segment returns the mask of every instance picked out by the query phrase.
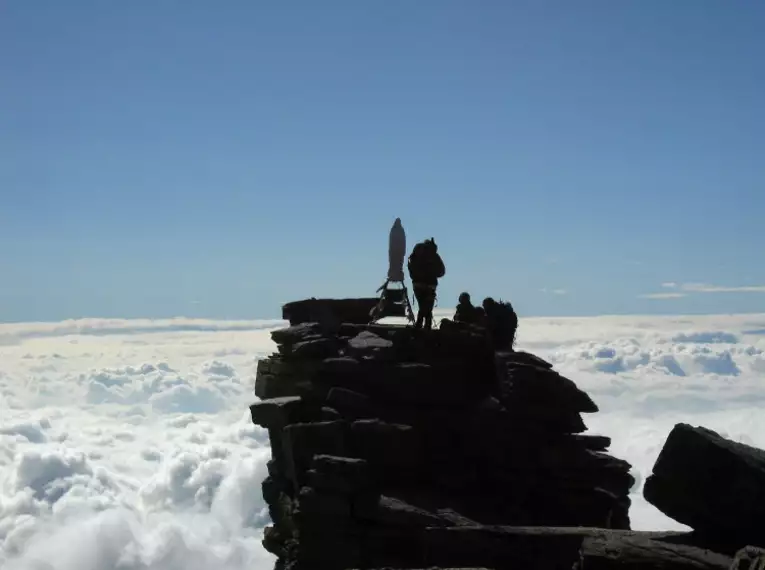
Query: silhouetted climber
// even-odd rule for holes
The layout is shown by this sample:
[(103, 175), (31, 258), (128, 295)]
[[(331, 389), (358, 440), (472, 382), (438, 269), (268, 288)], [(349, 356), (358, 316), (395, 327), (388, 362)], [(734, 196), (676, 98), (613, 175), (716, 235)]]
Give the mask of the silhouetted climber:
[(423, 324), (426, 329), (432, 328), (433, 310), (435, 304), (438, 279), (445, 275), (445, 267), (443, 261), (438, 253), (438, 249), (435, 240), (431, 238), (415, 245), (408, 259), (408, 268), (418, 306), (418, 313), (415, 328), (422, 328)]
[(490, 297), (486, 297), (482, 303), (486, 316), (486, 326), (495, 350), (512, 350), (518, 325), (518, 318), (510, 302), (497, 301)]
[(459, 295), (459, 304), (457, 305), (454, 317), (454, 321), (475, 325), (484, 325), (485, 315), (484, 309), (476, 306), (472, 304), (469, 293), (464, 292)]

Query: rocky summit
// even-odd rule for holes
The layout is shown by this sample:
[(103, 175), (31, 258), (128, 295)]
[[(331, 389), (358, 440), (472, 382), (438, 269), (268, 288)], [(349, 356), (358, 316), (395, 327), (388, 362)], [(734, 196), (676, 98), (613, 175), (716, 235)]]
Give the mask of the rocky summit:
[[(277, 569), (438, 568), (534, 569), (611, 568), (729, 568), (735, 553), (713, 553), (675, 533), (639, 533), (630, 531), (628, 494), (634, 482), (628, 462), (608, 454), (609, 437), (588, 434), (583, 415), (599, 411), (591, 397), (535, 355), (518, 351), (495, 351), (482, 330), (445, 321), (439, 330), (415, 330), (405, 326), (365, 324), (364, 310), (371, 302), (311, 300), (284, 307), (291, 326), (271, 332), (279, 351), (258, 363), (255, 391), (260, 400), (250, 407), (254, 423), (268, 429), (273, 454), (262, 489), (273, 523), (265, 530), (264, 547), (277, 556)], [(656, 489), (672, 488), (673, 478), (657, 475)], [(750, 559), (738, 557), (736, 565)]]

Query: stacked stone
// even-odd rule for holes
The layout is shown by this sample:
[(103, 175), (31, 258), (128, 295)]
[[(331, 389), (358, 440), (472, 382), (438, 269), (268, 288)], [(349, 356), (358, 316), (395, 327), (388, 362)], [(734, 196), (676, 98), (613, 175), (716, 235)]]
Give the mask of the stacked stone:
[[(273, 455), (263, 489), (273, 524), (265, 531), (264, 546), (279, 557), (278, 566), (294, 568), (419, 568), (439, 563), (437, 549), (428, 546), (426, 535), (440, 528), (489, 525), (629, 528), (627, 493), (634, 482), (627, 463), (604, 453), (611, 441), (607, 437), (585, 435), (581, 414), (598, 411), (591, 399), (544, 361), (523, 352), (495, 353), (481, 332), (451, 327), (433, 331), (414, 331), (406, 327), (322, 323), (302, 323), (271, 333), (279, 353), (259, 362), (255, 394), (262, 400), (251, 407), (253, 421), (269, 430)], [(561, 549), (560, 560), (552, 556), (545, 568), (572, 568), (572, 549)], [(529, 567), (542, 567), (521, 547), (512, 562)]]
[(589, 395), (577, 387), (574, 382), (554, 371), (550, 364), (530, 354), (521, 352), (508, 352), (495, 354), (498, 374), (499, 400), (503, 408), (501, 423), (511, 428), (506, 448), (515, 450), (506, 468), (511, 471), (505, 482), (517, 489), (523, 485), (526, 502), (532, 504), (536, 524), (569, 526), (586, 525), (604, 528), (629, 529), (629, 493), (635, 482), (630, 472), (631, 465), (606, 453), (611, 439), (605, 436), (581, 435), (587, 429), (581, 414), (598, 412), (598, 408)]

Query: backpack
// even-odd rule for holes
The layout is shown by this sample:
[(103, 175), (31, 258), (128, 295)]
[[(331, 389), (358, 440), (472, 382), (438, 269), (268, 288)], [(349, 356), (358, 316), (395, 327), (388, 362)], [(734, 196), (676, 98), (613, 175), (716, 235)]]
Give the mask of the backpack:
[(425, 243), (422, 242), (415, 245), (408, 259), (407, 267), (413, 282), (423, 281), (428, 279), (429, 260), (427, 259), (428, 255)]
[(510, 302), (504, 302), (500, 299), (497, 303), (496, 322), (496, 329), (495, 334), (509, 341), (512, 346), (518, 325), (518, 317)]
[(504, 302), (500, 300), (498, 303), (499, 307), (499, 319), (502, 326), (508, 330), (515, 330), (518, 325), (518, 317), (510, 302)]
[(504, 302), (500, 300), (499, 303), (500, 309), (501, 321), (509, 328), (517, 328), (518, 323), (518, 319), (517, 315), (512, 306), (510, 302)]

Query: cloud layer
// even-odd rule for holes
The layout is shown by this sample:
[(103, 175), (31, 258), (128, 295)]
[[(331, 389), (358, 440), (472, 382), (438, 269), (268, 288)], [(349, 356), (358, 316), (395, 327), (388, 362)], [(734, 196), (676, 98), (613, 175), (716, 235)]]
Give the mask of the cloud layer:
[(260, 546), (261, 530), (268, 520), (259, 488), (270, 453), (266, 432), (250, 423), (249, 414), (256, 360), (272, 350), (267, 328), (275, 323), (176, 322), (98, 321), (2, 326), (6, 340), (0, 348), (0, 566), (12, 570), (116, 570), (235, 569), (272, 567), (272, 559)]
[(639, 295), (640, 298), (657, 299), (669, 299), (686, 297), (690, 293), (765, 293), (765, 285), (724, 286), (701, 283), (686, 283), (680, 284), (673, 282), (666, 282), (661, 284), (661, 288), (672, 289), (668, 292), (657, 292)]
[[(247, 406), (251, 403), (256, 361), (274, 350), (267, 331), (275, 321), (229, 322), (175, 320), (169, 321), (88, 320), (49, 324), (0, 325), (0, 430), (0, 566), (12, 570), (245, 570), (271, 569), (273, 561), (259, 543), (268, 516), (259, 491), (269, 453), (267, 433), (250, 423)], [(765, 395), (765, 315), (750, 316), (550, 318), (521, 319), (519, 345), (548, 359), (591, 394), (603, 411), (586, 419), (592, 431), (613, 436), (612, 451), (635, 465), (632, 518), (635, 528), (682, 529), (642, 500), (641, 487), (670, 428), (678, 421), (703, 424), (737, 440), (765, 447), (765, 422), (760, 411)]]

